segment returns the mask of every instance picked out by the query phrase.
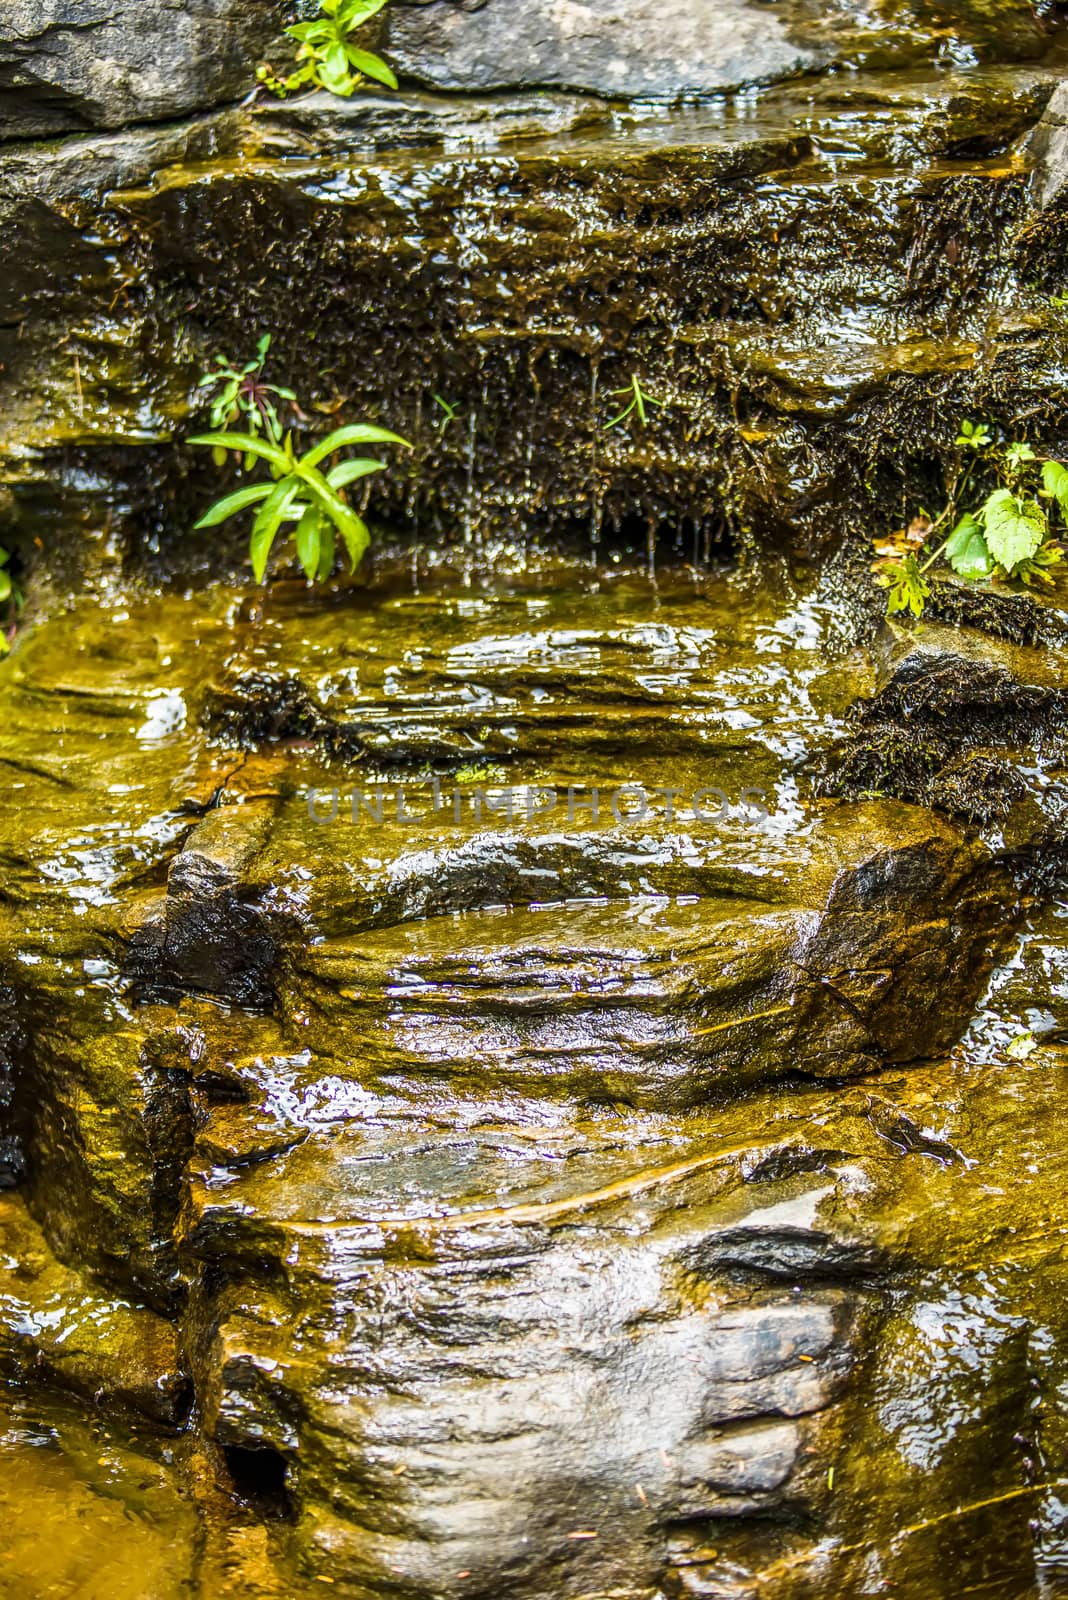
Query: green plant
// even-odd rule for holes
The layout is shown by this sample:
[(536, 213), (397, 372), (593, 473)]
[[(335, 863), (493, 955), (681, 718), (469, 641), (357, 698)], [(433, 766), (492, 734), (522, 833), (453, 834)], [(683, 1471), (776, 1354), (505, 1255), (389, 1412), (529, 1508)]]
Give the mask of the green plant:
[[(210, 419), (213, 430), (226, 430), (243, 418), (251, 436), (263, 435), (276, 446), (282, 443), (283, 431), (275, 400), (284, 400), (295, 403), (296, 397), (293, 390), (262, 382), (262, 377), (271, 343), (271, 334), (265, 334), (257, 344), (257, 357), (238, 370), (226, 355), (215, 355), (215, 369), (202, 376), (198, 384), (199, 389), (218, 389), (211, 403)], [(216, 464), (223, 465), (227, 453), (221, 449), (216, 452)], [(246, 469), (252, 465), (251, 455), (246, 457)]]
[(251, 533), (250, 554), (256, 580), (262, 583), (271, 552), (283, 524), (293, 524), (297, 557), (309, 582), (327, 578), (334, 567), (337, 534), (341, 538), (350, 559), (350, 570), (354, 570), (368, 547), (371, 534), (363, 520), (345, 501), (342, 491), (351, 483), (385, 469), (385, 462), (365, 457), (348, 458), (324, 472), (320, 468), (328, 457), (352, 445), (395, 443), (410, 447), (405, 439), (385, 429), (365, 424), (344, 425), (298, 458), (289, 433), (281, 444), (239, 433), (215, 432), (191, 438), (190, 443), (217, 451), (239, 451), (265, 461), (273, 481), (236, 490), (215, 503), (196, 525), (199, 530), (214, 527), (240, 512), (258, 506)]
[(646, 407), (663, 407), (666, 402), (657, 399), (643, 389), (639, 377), (635, 374), (628, 385), (621, 389), (609, 392), (612, 398), (629, 397), (629, 404), (605, 425), (605, 432), (619, 427), (636, 412), (642, 426), (647, 426), (649, 421)]
[(447, 401), (441, 395), (434, 393), (432, 398), (442, 414), (437, 420), (437, 425), (442, 435), (453, 422), (458, 420), (459, 414), (458, 406)]
[(260, 67), (256, 76), (269, 90), (283, 96), (308, 88), (320, 88), (343, 97), (351, 97), (364, 79), (372, 79), (392, 89), (398, 88), (397, 78), (387, 64), (377, 55), (357, 47), (352, 41), (352, 34), (384, 8), (388, 0), (320, 0), (320, 17), (288, 27), (285, 32), (299, 44), (296, 70), (281, 79), (268, 64)]
[(888, 591), (888, 615), (906, 611), (921, 617), (931, 590), (926, 574), (943, 558), (959, 577), (971, 581), (999, 579), (1051, 585), (1065, 554), (1054, 529), (1055, 514), (1068, 526), (1068, 467), (1055, 460), (1041, 458), (1028, 442), (999, 439), (989, 424), (964, 421), (957, 438), (957, 463), (947, 505), (934, 522), (923, 512), (905, 530), (877, 543), (876, 581)]

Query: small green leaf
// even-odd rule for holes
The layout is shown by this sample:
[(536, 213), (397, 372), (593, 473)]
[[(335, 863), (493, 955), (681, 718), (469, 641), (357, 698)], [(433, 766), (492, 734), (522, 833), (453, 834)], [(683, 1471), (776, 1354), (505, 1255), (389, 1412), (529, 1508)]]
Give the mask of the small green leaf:
[(370, 542), (369, 532), (363, 521), (343, 502), (321, 474), (302, 463), (302, 479), (331, 519), (346, 544), (353, 570)]
[(236, 451), (243, 454), (250, 454), (258, 456), (285, 470), (289, 469), (292, 461), (280, 448), (265, 441), (251, 437), (250, 435), (233, 432), (218, 432), (210, 434), (194, 436), (188, 441), (192, 445)]
[(241, 489), (215, 503), (209, 510), (195, 525), (195, 529), (199, 530), (217, 526), (232, 516), (243, 510), (268, 498), (273, 492), (272, 486), (268, 484)]
[(1065, 556), (1064, 548), (1054, 540), (1048, 540), (1033, 557), (1021, 562), (1015, 574), (1023, 583), (1030, 585), (1037, 582), (1050, 587), (1055, 586), (1055, 577), (1053, 569), (1063, 565)]
[(360, 517), (352, 513), (345, 524), (337, 524), (350, 559), (350, 571), (354, 571), (362, 559), (370, 543), (370, 531)]
[(321, 582), (326, 581), (330, 576), (333, 570), (336, 554), (336, 540), (333, 526), (328, 521), (324, 520), (321, 527), (321, 546), (319, 566), (316, 577)]
[(390, 67), (380, 57), (348, 45), (345, 52), (349, 64), (358, 72), (394, 90), (399, 88), (398, 79)]
[(287, 512), (300, 493), (301, 485), (299, 480), (290, 477), (285, 479), (275, 487), (261, 508), (254, 525), (250, 542), (250, 554), (256, 581), (262, 583), (275, 539)]
[(980, 511), (979, 518), (985, 530), (986, 542), (991, 554), (1009, 575), (1019, 563), (1033, 556), (1048, 535), (1048, 520), (1037, 502), (1023, 499), (1004, 488), (993, 492)]
[(1056, 500), (1066, 521), (1068, 521), (1068, 469), (1061, 463), (1051, 460), (1044, 463), (1042, 470), (1042, 479), (1046, 494)]
[(917, 617), (922, 615), (926, 599), (931, 591), (915, 557), (910, 555), (905, 557), (903, 562), (890, 564), (886, 570), (885, 584), (889, 589), (887, 613), (890, 616), (907, 610)]
[(386, 469), (386, 463), (369, 458), (352, 458), (332, 469), (327, 475), (327, 481), (333, 489), (339, 489), (358, 479)]
[(321, 555), (321, 535), (322, 517), (318, 507), (309, 504), (305, 507), (295, 533), (295, 541), (299, 562), (309, 582), (314, 581), (318, 571)]
[(333, 78), (342, 79), (347, 76), (347, 59), (345, 46), (340, 43), (333, 43), (326, 51), (323, 60), (323, 74)]
[(958, 447), (981, 449), (992, 443), (993, 435), (988, 425), (984, 423), (976, 423), (966, 420), (961, 423), (959, 434), (955, 442)]
[(337, 15), (338, 26), (348, 32), (361, 25), (383, 9), (388, 0), (347, 0), (346, 4), (342, 5)]
[(9, 574), (5, 571), (0, 570), (0, 602), (6, 601), (11, 597), (12, 589), (12, 580)]
[(970, 580), (979, 580), (989, 577), (995, 564), (988, 549), (981, 526), (971, 514), (966, 514), (958, 523), (946, 545), (944, 552), (947, 560), (955, 573)]
[(302, 464), (309, 467), (316, 467), (328, 456), (349, 445), (381, 443), (396, 443), (411, 449), (410, 442), (389, 430), (366, 424), (351, 424), (336, 430), (304, 456)]

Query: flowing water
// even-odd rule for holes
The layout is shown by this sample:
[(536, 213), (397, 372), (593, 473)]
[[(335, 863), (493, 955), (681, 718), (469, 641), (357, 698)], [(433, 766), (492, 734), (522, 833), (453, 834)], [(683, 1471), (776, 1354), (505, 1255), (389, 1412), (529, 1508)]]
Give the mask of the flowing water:
[(3, 969), (9, 989), (10, 1166), (30, 1173), (0, 1211), (4, 1366), (15, 1381), (3, 1420), (4, 1593), (25, 1596), (436, 1592), (543, 1594), (547, 1563), (570, 1595), (1049, 1594), (1068, 1565), (1063, 1429), (1064, 1049), (1058, 1037), (1068, 985), (1064, 909), (1054, 903), (1020, 923), (1015, 894), (949, 824), (896, 801), (818, 801), (811, 776), (874, 675), (836, 603), (786, 581), (663, 567), (655, 585), (625, 559), (592, 573), (585, 557), (530, 561), (490, 583), (447, 575), (413, 589), (407, 558), (380, 561), (372, 582), (311, 600), (298, 585), (75, 604), (24, 642), (3, 675)]

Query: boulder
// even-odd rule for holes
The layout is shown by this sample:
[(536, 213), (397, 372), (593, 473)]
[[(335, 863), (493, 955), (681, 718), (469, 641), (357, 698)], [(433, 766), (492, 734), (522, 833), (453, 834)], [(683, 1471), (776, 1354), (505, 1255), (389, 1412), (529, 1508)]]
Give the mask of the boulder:
[(67, 131), (107, 129), (177, 118), (244, 98), (255, 86), (256, 64), (280, 31), (285, 8), (280, 0), (188, 0), (180, 6), (161, 0), (13, 0), (0, 14), (0, 139), (38, 138)]
[(718, 93), (747, 84), (776, 81), (818, 65), (822, 55), (795, 42), (777, 16), (744, 0), (531, 0), (521, 5), (493, 0), (478, 6), (435, 3), (394, 9), (389, 26), (389, 55), (400, 72), (438, 88), (479, 91), (506, 86), (550, 86), (589, 91), (613, 97), (674, 97), (686, 93)]
[(1068, 84), (1062, 83), (1057, 86), (1042, 118), (1026, 144), (1035, 164), (1034, 176), (1035, 198), (1040, 209), (1047, 207), (1062, 195), (1068, 184)]
[(996, 826), (999, 839), (1038, 857), (1053, 851), (1060, 857), (1068, 799), (1060, 775), (1068, 740), (1068, 690), (1064, 649), (1030, 646), (987, 636), (974, 629), (930, 623), (917, 630), (887, 625), (875, 641), (876, 695), (857, 702), (851, 711), (852, 732), (824, 759), (823, 792), (839, 796), (888, 795), (937, 808), (966, 822)]
[(960, 59), (1028, 59), (1043, 54), (1048, 40), (1027, 0), (1013, 0), (994, 6), (982, 0), (935, 7), (924, 0), (891, 8), (862, 2), (832, 9), (803, 0), (789, 0), (772, 8), (745, 0), (526, 0), (519, 6), (512, 0), (402, 0), (388, 15), (388, 52), (399, 72), (435, 88), (472, 91), (521, 86), (563, 87), (611, 97), (674, 99), (684, 95), (716, 94), (781, 80), (833, 64), (912, 65), (954, 49)]

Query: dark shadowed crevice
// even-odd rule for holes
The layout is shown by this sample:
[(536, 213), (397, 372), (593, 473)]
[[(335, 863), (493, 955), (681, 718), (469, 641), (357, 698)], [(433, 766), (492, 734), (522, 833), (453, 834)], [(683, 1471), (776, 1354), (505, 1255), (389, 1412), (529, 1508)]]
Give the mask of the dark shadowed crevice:
[(233, 1445), (223, 1447), (222, 1453), (233, 1489), (242, 1500), (262, 1517), (277, 1520), (289, 1520), (295, 1513), (288, 1481), (288, 1465), (282, 1453), (269, 1446), (254, 1449)]

